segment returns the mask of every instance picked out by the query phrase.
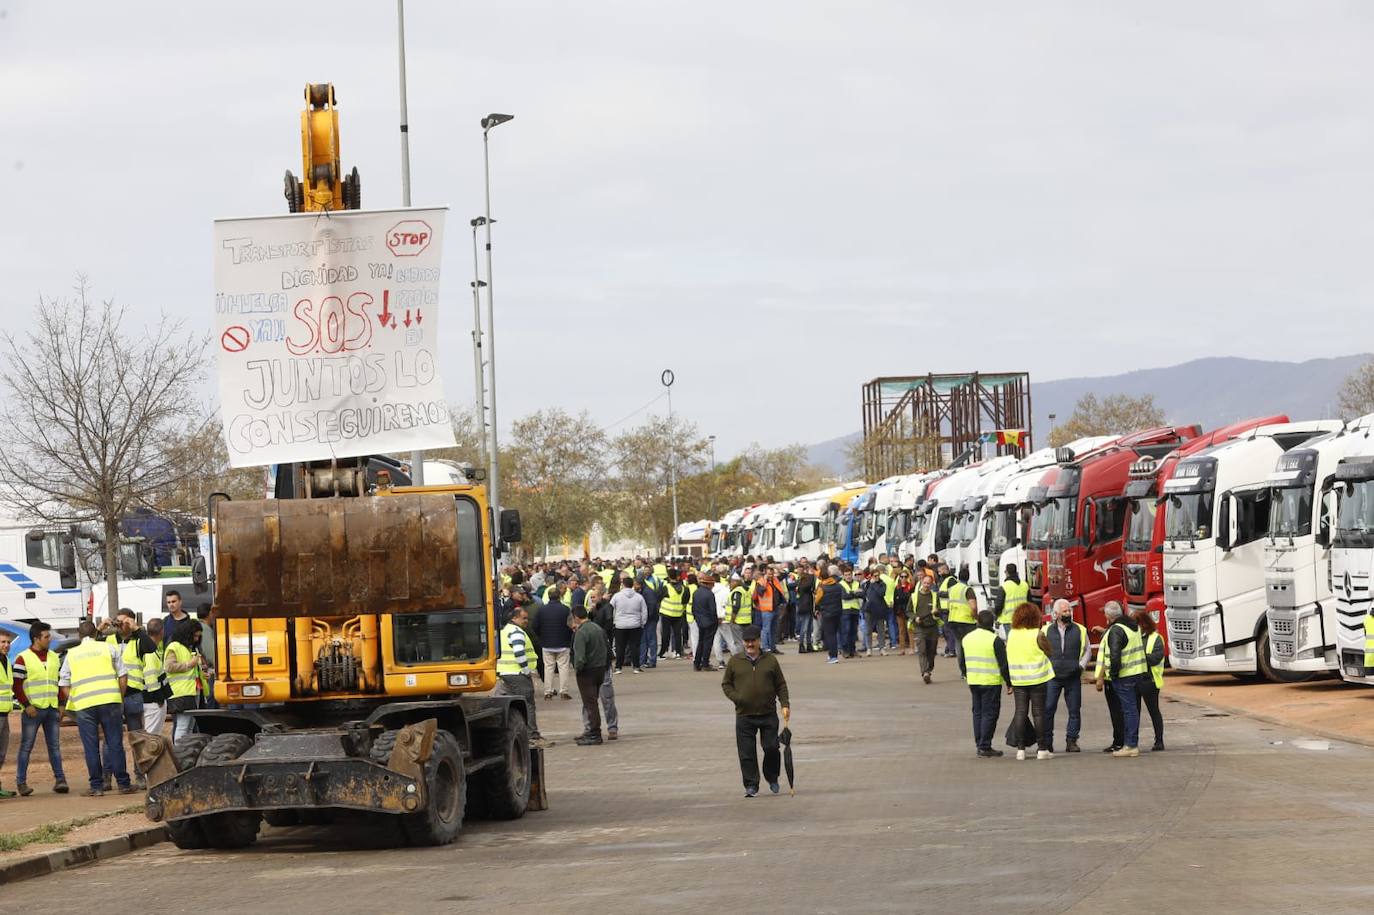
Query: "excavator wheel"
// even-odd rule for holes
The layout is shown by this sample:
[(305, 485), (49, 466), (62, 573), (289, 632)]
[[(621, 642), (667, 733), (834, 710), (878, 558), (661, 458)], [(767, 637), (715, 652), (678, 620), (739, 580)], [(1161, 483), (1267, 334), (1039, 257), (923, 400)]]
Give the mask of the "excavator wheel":
[(344, 178), (342, 184), (343, 205), (344, 209), (355, 210), (361, 209), (361, 197), (360, 176), (356, 166)]
[(473, 774), (470, 781), (469, 802), (473, 815), (489, 819), (511, 820), (523, 817), (528, 807), (531, 790), (531, 766), (528, 727), (522, 716), (512, 713), (507, 727), (473, 733), (478, 755), (484, 756), (502, 754), (502, 762)]
[(197, 733), (191, 733), (176, 739), (173, 745), (172, 752), (178, 771), (184, 771), (196, 765), (202, 752), (211, 741), (211, 736)]
[(289, 212), (294, 213), (302, 212), (304, 208), (304, 189), (299, 180), (293, 175), (291, 171), (287, 170), (284, 179), (284, 195), (288, 203)]
[(435, 846), (449, 844), (457, 838), (462, 826), (466, 803), (466, 782), (461, 749), (454, 735), (440, 730), (435, 736), (430, 757), (424, 767), (426, 786), (426, 807), (418, 813), (400, 815), (405, 834), (412, 846)]
[[(210, 846), (219, 849), (235, 849), (247, 847), (256, 841), (262, 817), (257, 812), (234, 811), (207, 815), (200, 818), (200, 826)], [(247, 735), (231, 733), (217, 735), (210, 739), (199, 756), (199, 763), (204, 764), (224, 763), (237, 758), (253, 746), (253, 739)]]

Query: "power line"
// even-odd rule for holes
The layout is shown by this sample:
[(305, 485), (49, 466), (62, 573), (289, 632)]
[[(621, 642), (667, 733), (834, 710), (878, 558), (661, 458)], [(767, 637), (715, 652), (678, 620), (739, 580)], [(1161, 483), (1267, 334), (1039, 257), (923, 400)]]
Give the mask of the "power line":
[(657, 396), (647, 403), (618, 420), (601, 428), (601, 432), (606, 432), (626, 421), (643, 412), (653, 405), (667, 397), (666, 392)]

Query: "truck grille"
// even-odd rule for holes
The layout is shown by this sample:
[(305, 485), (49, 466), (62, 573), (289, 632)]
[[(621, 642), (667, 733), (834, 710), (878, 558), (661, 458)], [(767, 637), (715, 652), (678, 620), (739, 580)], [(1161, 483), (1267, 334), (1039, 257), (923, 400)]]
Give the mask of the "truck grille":
[(1190, 638), (1186, 639), (1179, 638), (1171, 635), (1170, 642), (1170, 646), (1173, 652), (1181, 657), (1186, 656), (1191, 656), (1195, 650), (1195, 644), (1194, 640)]
[(1271, 632), (1271, 636), (1292, 636), (1295, 631), (1295, 620), (1288, 618), (1287, 619), (1271, 616), (1269, 622)]
[(1183, 619), (1169, 618), (1169, 628), (1171, 635), (1171, 641), (1174, 633), (1190, 635), (1194, 633), (1194, 620), (1185, 618)]
[(1348, 676), (1360, 678), (1365, 676), (1364, 657), (1363, 652), (1346, 649), (1341, 652), (1341, 663), (1344, 673)]
[(1295, 649), (1295, 642), (1291, 639), (1287, 639), (1273, 638), (1271, 635), (1271, 644), (1273, 652), (1276, 656), (1290, 658), (1293, 656)]

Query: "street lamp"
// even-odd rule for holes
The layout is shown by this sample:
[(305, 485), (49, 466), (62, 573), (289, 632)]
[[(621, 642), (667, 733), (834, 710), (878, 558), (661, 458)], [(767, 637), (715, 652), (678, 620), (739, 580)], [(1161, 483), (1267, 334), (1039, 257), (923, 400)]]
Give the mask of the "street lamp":
[[(411, 187), (406, 68), (404, 12), (404, 0), (397, 0), (400, 122), (401, 153), (402, 205), (408, 209), (411, 205)], [(411, 482), (415, 485), (424, 485), (424, 451), (416, 450), (411, 452)]]
[(480, 306), (481, 289), (488, 284), (481, 280), (478, 255), (477, 228), (486, 224), (487, 220), (483, 215), (471, 220), (474, 260), (474, 278), (472, 282), (474, 319), (472, 334), (475, 381), (474, 391), (476, 410), (476, 419), (479, 425), (479, 432), (486, 442), (486, 401), (483, 376), (482, 333)]
[(513, 119), (513, 115), (492, 113), (482, 119), (485, 199), (485, 237), (487, 280), (487, 349), (486, 358), (489, 375), (487, 387), (490, 414), (488, 483), (490, 504), (494, 517), (499, 517), (500, 505), (498, 454), (498, 424), (494, 334), (493, 276), (492, 268), (490, 175), (488, 134), (492, 128)]
[(708, 441), (710, 452), (710, 474), (709, 497), (709, 514), (712, 522), (716, 521), (715, 504), (715, 492), (716, 484), (715, 475), (716, 469), (714, 448), (716, 440), (716, 435), (708, 435)]
[(668, 441), (671, 498), (672, 506), (672, 523), (673, 527), (670, 542), (670, 556), (677, 556), (678, 508), (676, 486), (676, 451), (674, 446), (672, 405), (671, 400), (671, 387), (675, 379), (674, 373), (670, 369), (666, 369), (661, 373), (660, 382), (667, 390), (668, 416)]

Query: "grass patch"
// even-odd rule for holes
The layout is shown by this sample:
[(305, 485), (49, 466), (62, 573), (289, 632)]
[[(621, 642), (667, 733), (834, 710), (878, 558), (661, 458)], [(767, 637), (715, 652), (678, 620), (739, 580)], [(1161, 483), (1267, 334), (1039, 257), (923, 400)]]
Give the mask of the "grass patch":
[(0, 833), (0, 853), (17, 851), (34, 844), (57, 844), (72, 830), (96, 821), (121, 814), (141, 811), (144, 805), (136, 804), (105, 813), (87, 817), (47, 824), (27, 831), (10, 833)]

